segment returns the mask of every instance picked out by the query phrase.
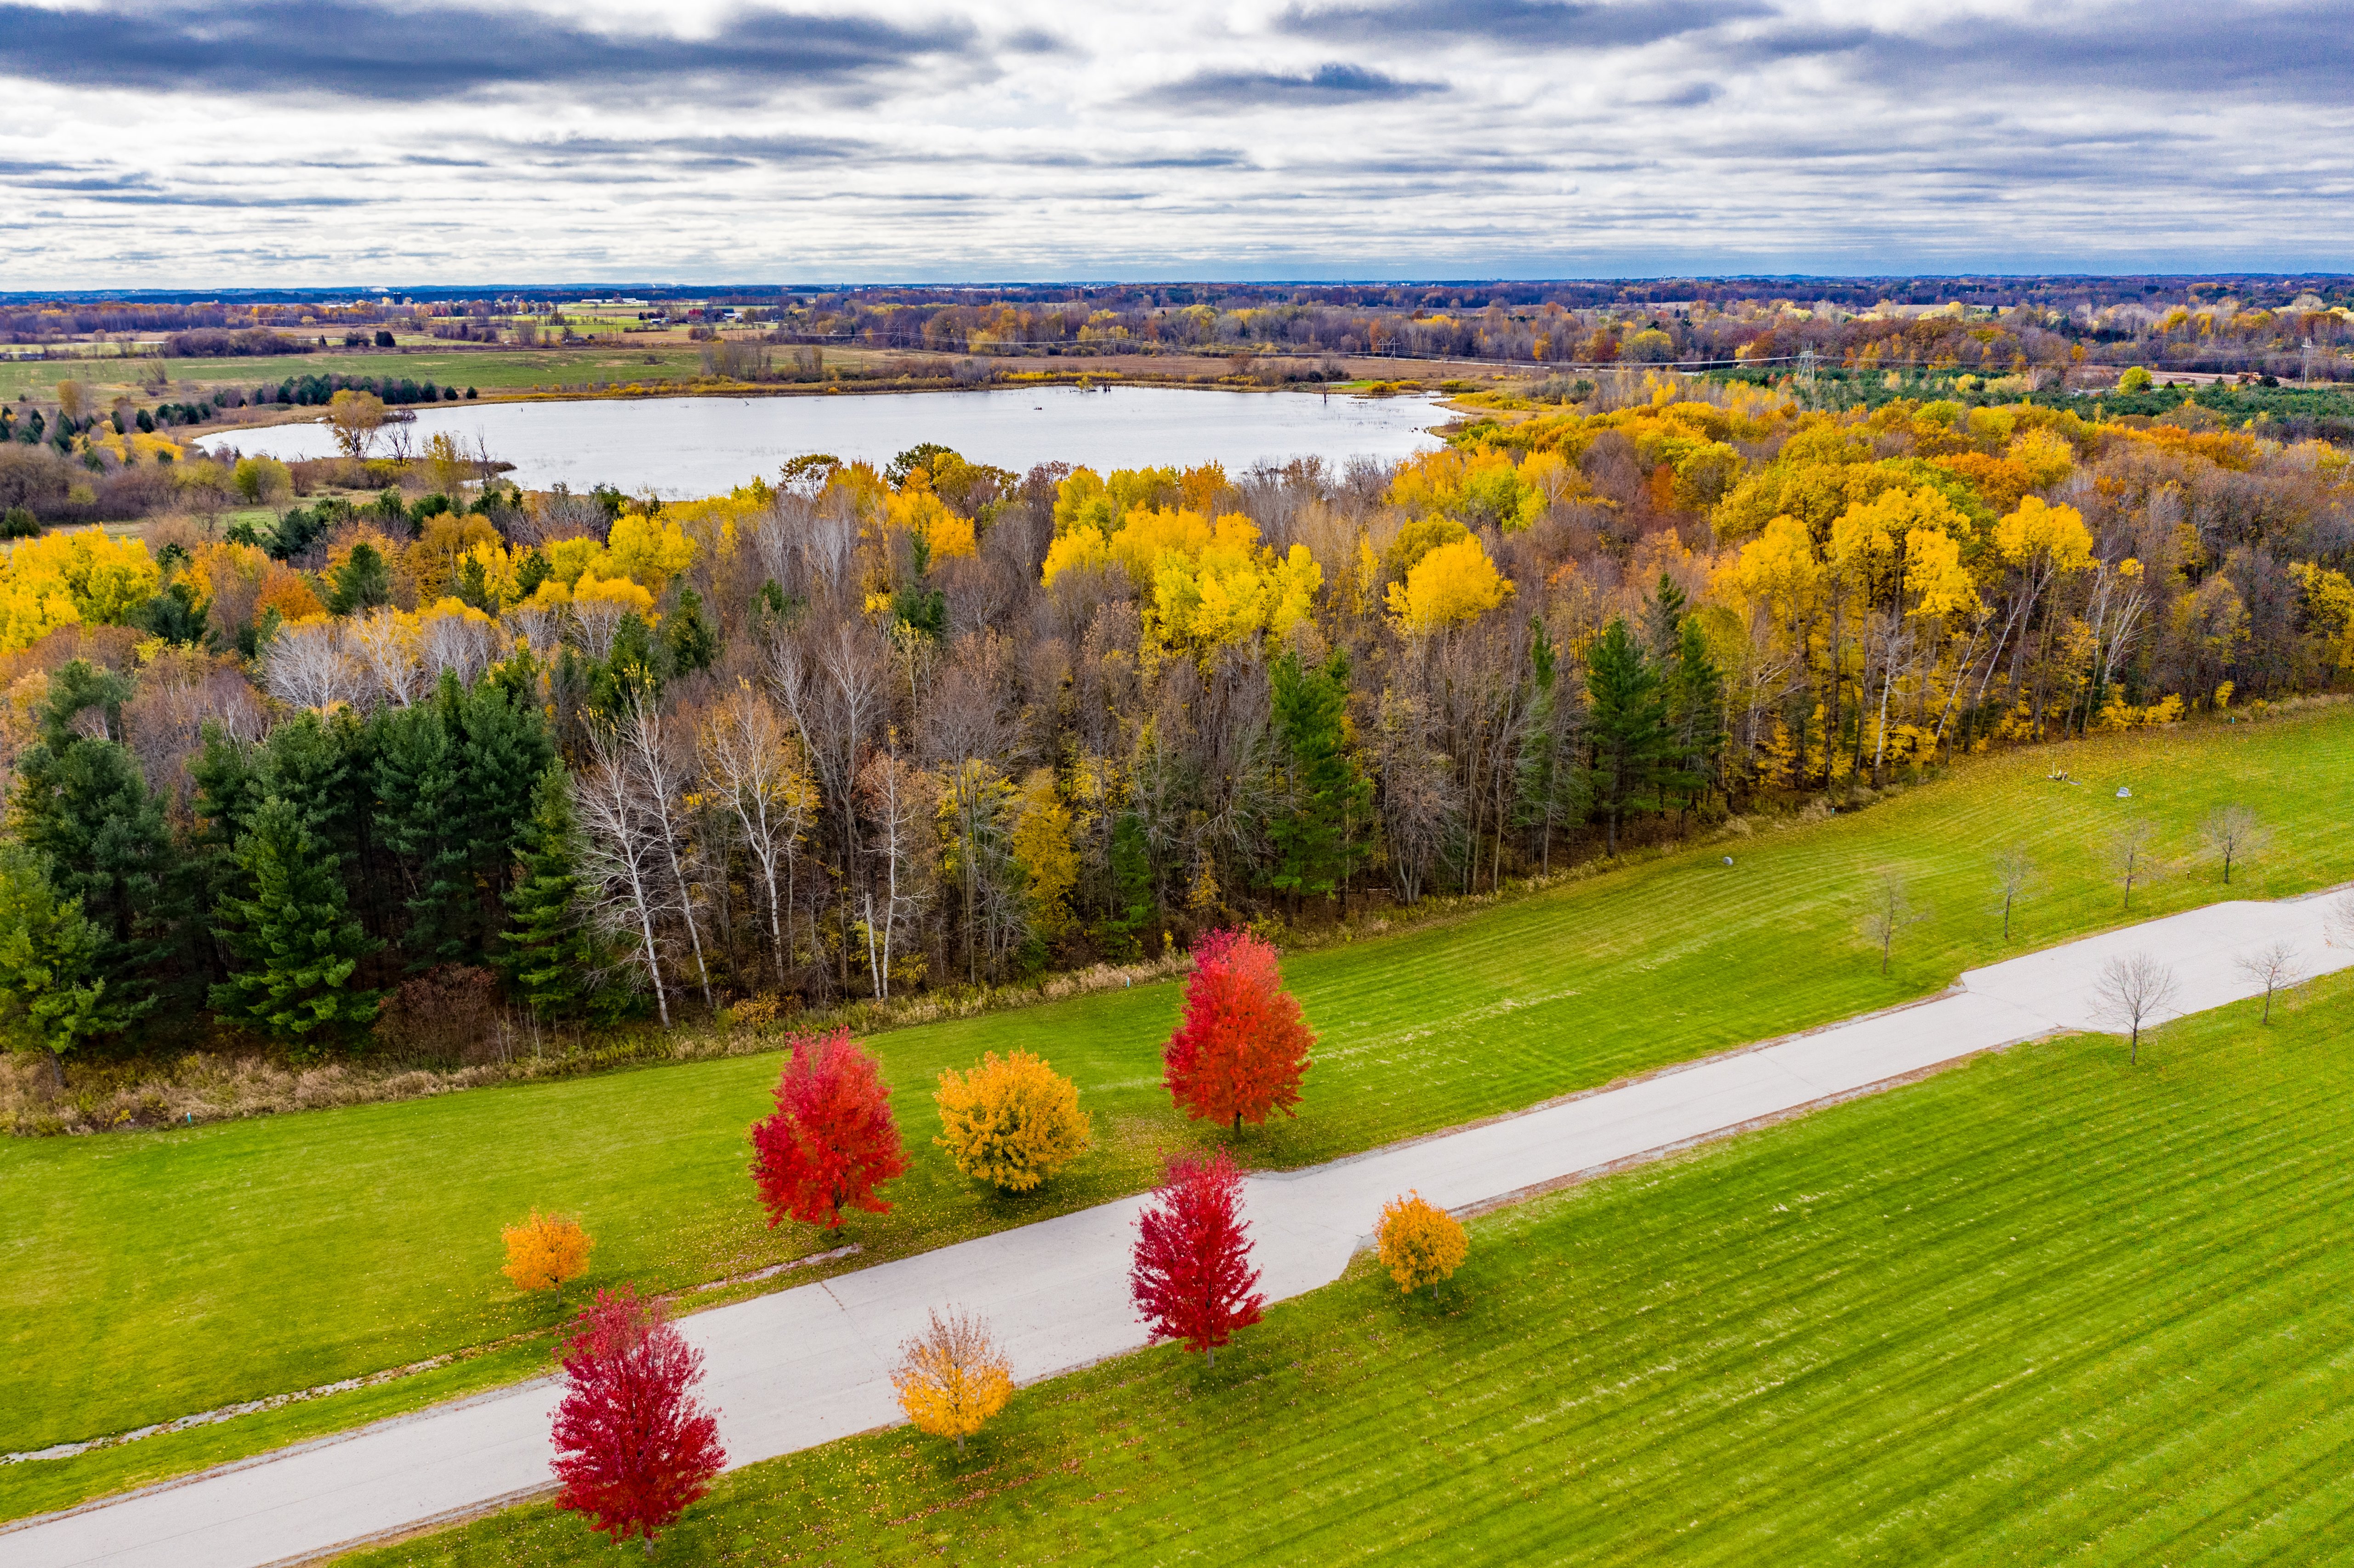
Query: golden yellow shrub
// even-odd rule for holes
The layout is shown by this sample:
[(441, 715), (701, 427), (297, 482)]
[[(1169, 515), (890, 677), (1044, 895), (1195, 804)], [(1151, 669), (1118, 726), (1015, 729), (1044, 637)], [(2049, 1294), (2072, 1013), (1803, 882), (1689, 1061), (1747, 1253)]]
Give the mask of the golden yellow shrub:
[(927, 1332), (904, 1343), (901, 1364), (890, 1374), (902, 1408), (913, 1425), (928, 1435), (952, 1438), (961, 1453), (966, 1436), (977, 1432), (1009, 1402), (1013, 1387), (1010, 1365), (994, 1345), (984, 1320), (953, 1308), (944, 1317), (938, 1311), (929, 1312)]
[(949, 1151), (960, 1172), (1011, 1191), (1030, 1191), (1085, 1153), (1091, 1142), (1091, 1119), (1078, 1107), (1076, 1086), (1034, 1054), (1019, 1050), (1002, 1059), (991, 1051), (968, 1074), (944, 1069), (936, 1096), (943, 1129), (934, 1142)]
[(543, 1215), (535, 1209), (522, 1224), (502, 1229), (508, 1256), (502, 1271), (519, 1290), (528, 1293), (554, 1287), (560, 1301), (563, 1285), (585, 1272), (595, 1242), (575, 1218), (564, 1215)]
[(1468, 1234), (1460, 1223), (1411, 1192), (1384, 1206), (1377, 1231), (1378, 1255), (1404, 1293), (1449, 1278), (1468, 1257)]

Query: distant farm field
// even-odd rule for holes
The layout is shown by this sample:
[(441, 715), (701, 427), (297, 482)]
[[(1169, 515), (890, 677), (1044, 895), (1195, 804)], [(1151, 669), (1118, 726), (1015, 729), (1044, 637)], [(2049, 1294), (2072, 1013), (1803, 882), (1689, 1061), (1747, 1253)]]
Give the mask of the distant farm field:
[[(1475, 1222), (1469, 1264), (1437, 1298), (1404, 1298), (1365, 1258), (1339, 1284), (1273, 1309), (1209, 1371), (1168, 1347), (1027, 1389), (964, 1457), (903, 1427), (791, 1456), (726, 1476), (661, 1545), (656, 1563), (1329, 1563), (1350, 1561), (1652, 1565), (2322, 1563), (2354, 1555), (2354, 1264), (2342, 1221), (2354, 1194), (2354, 1098), (2343, 1086), (2354, 1034), (2354, 978), (2336, 976), (2258, 1023), (2253, 1003), (2173, 1024), (2147, 1040), (2138, 1069), (2115, 1038), (2075, 1037), (2011, 1049), (1912, 1086)], [(616, 1551), (545, 1503), (345, 1562), (366, 1568), (607, 1563)]]
[[(302, 355), (154, 360), (0, 361), (0, 397), (11, 400), (27, 391), (37, 399), (50, 398), (59, 380), (80, 380), (101, 404), (122, 392), (145, 401), (186, 396), (191, 389), (232, 387), (248, 390), (305, 376), (388, 377), (493, 392), (693, 376), (702, 373), (701, 345), (655, 339), (644, 344), (581, 346), (563, 349), (484, 348), (480, 349), (324, 350)], [(872, 350), (826, 349), (827, 361), (850, 368), (879, 357), (906, 358)], [(136, 378), (159, 362), (173, 385), (170, 392), (148, 392)], [(789, 357), (790, 348), (771, 351)]]
[[(1237, 1152), (1259, 1167), (1307, 1164), (1936, 991), (1964, 969), (2127, 919), (2100, 853), (2108, 832), (2135, 814), (2159, 823), (2164, 873), (2135, 893), (2134, 919), (2225, 896), (2195, 829), (2213, 806), (2244, 801), (2274, 827), (2273, 848), (2238, 875), (2233, 894), (2280, 896), (2354, 877), (2354, 846), (2342, 827), (2354, 765), (2354, 708), (2323, 704), (2260, 723), (2124, 736), (1965, 761), (1946, 778), (1849, 816), (1766, 827), (1408, 931), (1289, 958), (1285, 969), (1320, 1039), (1299, 1120), (1244, 1132)], [(764, 1229), (745, 1176), (745, 1127), (767, 1109), (773, 1054), (184, 1130), (0, 1145), (0, 1184), (16, 1221), (0, 1240), (0, 1451), (24, 1451), (410, 1361), (547, 1324), (548, 1308), (517, 1298), (498, 1275), (499, 1227), (535, 1205), (578, 1212), (600, 1242), (590, 1282), (675, 1290), (832, 1245), (808, 1228)], [(848, 1224), (867, 1263), (1092, 1203), (1149, 1185), (1165, 1150), (1208, 1133), (1177, 1120), (1160, 1085), (1159, 1049), (1176, 1014), (1177, 988), (1163, 984), (875, 1036), (915, 1169), (890, 1191), (896, 1211)], [(960, 1178), (938, 1149), (929, 1091), (941, 1069), (1019, 1046), (1037, 1050), (1079, 1083), (1099, 1147), (1056, 1182), (1024, 1199), (995, 1196)], [(1883, 868), (1901, 874), (1931, 918), (1904, 936), (1887, 977), (1857, 932), (1864, 897)], [(2028, 847), (2043, 870), (2005, 948), (1990, 861), (2010, 843)], [(0, 1511), (13, 1485), (34, 1486), (31, 1465), (0, 1471)]]

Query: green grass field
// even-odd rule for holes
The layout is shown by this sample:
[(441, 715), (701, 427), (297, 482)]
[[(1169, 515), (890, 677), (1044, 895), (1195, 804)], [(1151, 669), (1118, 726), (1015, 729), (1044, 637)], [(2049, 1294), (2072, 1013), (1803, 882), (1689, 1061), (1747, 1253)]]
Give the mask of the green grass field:
[[(2178, 868), (2136, 895), (2135, 918), (2211, 901), (2224, 892), (2195, 853), (2194, 824), (2214, 804), (2244, 800), (2274, 824), (2274, 846), (2241, 881), (2249, 895), (2301, 892), (2354, 875), (2354, 846), (2342, 832), (2354, 712), (2336, 706), (2235, 727), (2207, 726), (1985, 758), (1866, 811), (1679, 853), (1415, 931), (1298, 956), (1286, 966), (1320, 1041), (1299, 1120), (1243, 1134), (1240, 1157), (1258, 1166), (1308, 1163), (1932, 991), (1965, 968), (2002, 956), (1988, 862), (2002, 843), (2026, 842), (2044, 863), (2048, 885), (2022, 906), (2012, 951), (2118, 923), (2122, 917), (2095, 846), (2127, 810), (2159, 821)], [(578, 1211), (600, 1242), (590, 1280), (673, 1290), (831, 1245), (807, 1228), (763, 1229), (745, 1173), (745, 1127), (767, 1109), (774, 1055), (666, 1066), (594, 1078), (159, 1133), (10, 1142), (0, 1148), (0, 1186), (15, 1221), (0, 1242), (0, 1452), (32, 1449), (414, 1361), (551, 1322), (551, 1307), (517, 1299), (498, 1275), (499, 1229), (534, 1205)], [(876, 1036), (916, 1169), (890, 1191), (898, 1210), (847, 1225), (870, 1262), (1092, 1203), (1150, 1184), (1162, 1151), (1197, 1134), (1173, 1118), (1159, 1083), (1158, 1050), (1177, 1012), (1177, 988), (1158, 986)], [(929, 1088), (940, 1069), (1018, 1045), (1037, 1049), (1077, 1081), (1097, 1121), (1098, 1150), (1039, 1194), (1003, 1198), (962, 1181), (936, 1149)], [(1887, 978), (1855, 932), (1861, 898), (1881, 866), (1898, 866), (1935, 917), (1908, 935)], [(94, 1458), (0, 1468), (0, 1513), (25, 1512), (19, 1498), (129, 1478), (143, 1462)], [(301, 1418), (333, 1424), (334, 1399)], [(2086, 783), (2047, 782), (2056, 762)]]
[[(0, 365), (0, 395), (11, 399), (29, 389), (37, 399), (52, 397), (56, 381), (73, 377), (91, 387), (101, 406), (120, 391), (151, 401), (154, 396), (177, 396), (177, 388), (264, 386), (307, 375), (387, 376), (438, 385), (518, 390), (540, 385), (700, 373), (700, 348), (683, 344), (643, 348), (426, 350), (403, 352), (326, 349), (310, 355), (160, 361), (175, 391), (166, 395), (144, 394), (133, 379), (111, 380), (109, 362), (30, 361)], [(131, 361), (125, 368), (140, 374), (156, 361)]]
[[(302, 355), (155, 360), (0, 360), (0, 399), (14, 400), (24, 392), (41, 401), (53, 398), (56, 382), (72, 378), (85, 385), (95, 406), (103, 408), (120, 393), (143, 402), (183, 397), (196, 387), (237, 387), (247, 390), (308, 375), (376, 376), (480, 388), (484, 394), (589, 382), (676, 379), (702, 374), (701, 345), (651, 337), (642, 344), (580, 345), (569, 348), (422, 348), (399, 351), (327, 349)], [(879, 359), (903, 359), (920, 355), (826, 346), (827, 362), (853, 369)], [(172, 381), (171, 392), (147, 391), (136, 379), (159, 362)]]
[[(726, 1478), (655, 1552), (655, 1562), (716, 1563), (1344, 1562), (1680, 1564), (2327, 1562), (2354, 1554), (2354, 1289), (2342, 1216), (2354, 1195), (2354, 1101), (2342, 1086), (2354, 1033), (2354, 978), (2323, 980), (2259, 1027), (2253, 1004), (2177, 1023), (2147, 1039), (2137, 1070), (2115, 1038), (2078, 1036), (1978, 1059), (1939, 1077), (1475, 1222), (1470, 1262), (1437, 1298), (1404, 1298), (1365, 1257), (1341, 1283), (1273, 1309), (1209, 1371), (1168, 1347), (1033, 1387), (959, 1460), (948, 1445), (900, 1428), (753, 1467)], [(357, 1567), (605, 1563), (620, 1555), (569, 1516), (540, 1504), (346, 1562)]]

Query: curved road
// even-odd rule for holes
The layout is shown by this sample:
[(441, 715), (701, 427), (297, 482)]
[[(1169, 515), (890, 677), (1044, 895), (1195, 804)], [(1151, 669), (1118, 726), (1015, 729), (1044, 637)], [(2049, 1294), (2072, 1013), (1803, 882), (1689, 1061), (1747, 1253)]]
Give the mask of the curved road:
[[(1301, 1171), (1251, 1176), (1245, 1199), (1266, 1294), (1279, 1300), (1332, 1282), (1369, 1236), (1382, 1203), (1410, 1188), (1452, 1210), (1479, 1207), (1882, 1086), (1967, 1055), (2065, 1029), (2103, 1027), (2095, 987), (2112, 956), (2147, 952), (2172, 966), (2179, 988), (2168, 1018), (2259, 994), (2236, 960), (2280, 939), (2294, 943), (2306, 975), (2354, 965), (2354, 951), (2327, 946), (2324, 895), (2274, 904), (2227, 903), (2098, 936), (1971, 972), (1934, 999), (1678, 1066), (1512, 1116)], [(716, 1408), (732, 1467), (892, 1424), (900, 1418), (886, 1374), (901, 1340), (922, 1328), (927, 1308), (955, 1303), (984, 1314), (1025, 1383), (1144, 1345), (1126, 1289), (1137, 1197), (695, 1315), (681, 1327), (707, 1354), (704, 1398)], [(0, 1531), (0, 1559), (14, 1568), (239, 1568), (301, 1561), (548, 1489), (554, 1379), (541, 1379)]]

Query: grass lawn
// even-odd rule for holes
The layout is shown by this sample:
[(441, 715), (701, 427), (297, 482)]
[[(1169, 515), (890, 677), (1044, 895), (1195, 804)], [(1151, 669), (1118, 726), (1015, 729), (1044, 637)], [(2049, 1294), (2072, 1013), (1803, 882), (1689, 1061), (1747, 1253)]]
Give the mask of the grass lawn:
[[(1257, 1166), (1302, 1164), (1529, 1104), (1681, 1059), (1935, 991), (1963, 969), (2003, 955), (1988, 863), (2006, 842), (2031, 844), (2047, 882), (2022, 907), (2010, 951), (2054, 942), (2122, 919), (2094, 846), (2128, 810), (2164, 824), (2160, 851), (2182, 863), (2135, 894), (2135, 918), (2221, 897), (2214, 871), (2193, 861), (2196, 823), (2213, 804), (2244, 800), (2275, 826), (2273, 849), (2239, 880), (2251, 896), (2305, 891), (2354, 875), (2354, 846), (2341, 828), (2354, 756), (2354, 712), (2341, 705), (2237, 727), (2206, 726), (1984, 758), (1863, 812), (1672, 854), (1415, 931), (1294, 957), (1286, 969), (1321, 1039), (1299, 1120), (1243, 1134), (1240, 1157)], [(589, 1284), (631, 1279), (658, 1291), (718, 1278), (833, 1245), (805, 1227), (763, 1228), (746, 1174), (745, 1127), (769, 1107), (772, 1054), (160, 1133), (6, 1142), (1, 1149), (0, 1451), (25, 1451), (408, 1362), (553, 1321), (551, 1307), (517, 1298), (498, 1275), (499, 1229), (534, 1205), (577, 1211), (600, 1242)], [(1092, 1203), (1150, 1184), (1162, 1150), (1198, 1135), (1170, 1113), (1157, 1063), (1179, 996), (1166, 984), (876, 1036), (915, 1167), (890, 1192), (898, 1209), (844, 1227), (870, 1262)], [(1078, 1081), (1097, 1123), (1097, 1150), (1039, 1194), (1004, 1198), (964, 1181), (929, 1143), (937, 1124), (928, 1091), (941, 1068), (1015, 1046), (1034, 1047)], [(1861, 898), (1879, 866), (1900, 867), (1934, 917), (1908, 933), (1886, 978), (1855, 933)], [(80, 1460), (0, 1467), (0, 1516), (22, 1513), (16, 1492)], [(2087, 782), (2047, 782), (2056, 763)]]
[[(688, 1514), (652, 1561), (697, 1563), (1447, 1562), (1675, 1564), (2344, 1562), (2354, 1551), (2354, 1273), (2342, 1218), (2354, 1195), (2353, 980), (2333, 976), (2258, 1026), (2253, 1003), (2174, 1024), (2147, 1040), (2138, 1070), (2115, 1038), (2074, 1036), (1978, 1059), (1941, 1076), (1475, 1222), (1469, 1264), (1437, 1298), (1402, 1298), (1367, 1258), (1337, 1285), (1275, 1308), (1209, 1372), (1167, 1346), (1026, 1390), (965, 1457), (903, 1427), (746, 1468)], [(623, 1554), (549, 1505), (343, 1560), (355, 1567), (618, 1563)]]

